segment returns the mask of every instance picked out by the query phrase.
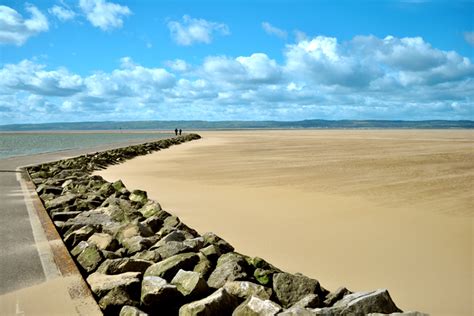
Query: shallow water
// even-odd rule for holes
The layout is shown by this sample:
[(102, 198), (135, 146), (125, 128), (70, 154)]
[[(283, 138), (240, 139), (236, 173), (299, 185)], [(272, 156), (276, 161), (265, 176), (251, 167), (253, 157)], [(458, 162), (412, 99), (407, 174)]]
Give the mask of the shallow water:
[(0, 159), (5, 158), (57, 151), (72, 149), (76, 149), (87, 148), (116, 143), (124, 143), (132, 141), (138, 141), (142, 140), (146, 141), (169, 137), (173, 134), (150, 132), (87, 132), (61, 133), (63, 132), (52, 133), (33, 132), (31, 133), (0, 133)]

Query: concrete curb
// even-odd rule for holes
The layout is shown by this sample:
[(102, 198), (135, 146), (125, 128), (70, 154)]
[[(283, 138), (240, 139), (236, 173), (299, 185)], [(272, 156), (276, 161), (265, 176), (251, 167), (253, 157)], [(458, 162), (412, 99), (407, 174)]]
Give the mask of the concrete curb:
[[(77, 315), (103, 315), (89, 287), (83, 278), (75, 263), (56, 229), (50, 217), (36, 192), (35, 186), (25, 168), (20, 167), (21, 175), (22, 187), (26, 189), (28, 194), (27, 198), (31, 199), (32, 208), (38, 220), (44, 234), (45, 240), (38, 245), (38, 249), (46, 276), (46, 279), (63, 278), (67, 277), (70, 281), (67, 286), (68, 293), (74, 305)], [(54, 267), (46, 267), (49, 265), (44, 263), (45, 252), (49, 252), (48, 256), (52, 259)], [(42, 251), (39, 246), (44, 250)]]

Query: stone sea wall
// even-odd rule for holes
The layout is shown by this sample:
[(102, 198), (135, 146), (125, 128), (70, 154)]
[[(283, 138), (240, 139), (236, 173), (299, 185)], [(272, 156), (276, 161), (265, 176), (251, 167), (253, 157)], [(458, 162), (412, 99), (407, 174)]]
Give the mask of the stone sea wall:
[(92, 172), (137, 156), (146, 154), (200, 138), (196, 133), (174, 138), (86, 155), (31, 167), (27, 169), (38, 194), (70, 253), (76, 262), (103, 312), (107, 315), (327, 315), (364, 315), (372, 313), (382, 313), (387, 314), (401, 312), (393, 302), (387, 290), (353, 293), (344, 287), (332, 292), (327, 290), (316, 280), (300, 274), (287, 273), (258, 257), (251, 257), (238, 253), (228, 242), (212, 233), (200, 234), (163, 209), (158, 202), (148, 199), (146, 192), (139, 190), (129, 191), (120, 180), (111, 184)]

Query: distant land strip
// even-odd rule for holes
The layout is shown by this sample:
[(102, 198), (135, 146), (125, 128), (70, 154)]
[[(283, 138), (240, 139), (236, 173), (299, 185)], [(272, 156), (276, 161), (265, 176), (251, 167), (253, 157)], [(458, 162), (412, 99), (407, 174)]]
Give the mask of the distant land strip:
[(394, 120), (327, 120), (311, 119), (313, 120), (291, 121), (201, 121), (197, 120), (191, 121), (116, 121), (90, 122), (65, 122), (34, 124), (16, 124), (0, 125), (0, 131), (54, 131), (89, 130), (174, 130), (175, 128), (199, 130), (204, 129), (303, 129), (307, 128), (320, 129), (474, 129), (474, 121), (470, 120), (432, 120), (416, 121)]

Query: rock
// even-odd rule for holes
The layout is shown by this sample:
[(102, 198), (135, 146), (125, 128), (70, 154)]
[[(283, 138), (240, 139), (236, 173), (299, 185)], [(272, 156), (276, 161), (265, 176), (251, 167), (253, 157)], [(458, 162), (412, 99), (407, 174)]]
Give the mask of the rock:
[(192, 271), (200, 273), (203, 278), (208, 279), (208, 278), (212, 271), (214, 267), (214, 266), (210, 260), (205, 256), (201, 253), (199, 253), (199, 259), (198, 263), (197, 263)]
[(185, 241), (187, 237), (186, 232), (178, 230), (174, 230), (162, 237), (152, 248), (157, 248), (166, 244), (166, 243), (174, 241), (175, 242), (180, 242)]
[(142, 311), (135, 307), (126, 305), (128, 306), (123, 306), (120, 312), (119, 316), (148, 316), (148, 314)]
[(223, 239), (211, 232), (208, 232), (202, 235), (202, 236), (205, 242), (204, 246), (211, 245), (211, 244), (217, 246), (222, 254), (234, 251), (234, 248), (227, 242)]
[(139, 259), (127, 258), (121, 258), (117, 259), (108, 259), (103, 262), (96, 271), (105, 274), (119, 274), (127, 272), (139, 272), (143, 273), (148, 267), (152, 265), (152, 262), (144, 260)]
[(96, 229), (94, 227), (90, 226), (87, 226), (83, 227), (73, 231), (65, 236), (64, 239), (65, 244), (70, 248), (75, 247), (78, 243), (82, 241), (86, 241), (91, 235), (95, 233)]
[(342, 310), (341, 311), (344, 315), (351, 314), (356, 314), (381, 313), (389, 314), (391, 313), (402, 312), (395, 304), (392, 300), (387, 290), (385, 288), (370, 292), (360, 292), (347, 295), (341, 300), (337, 302), (333, 305), (333, 308)]
[(336, 302), (342, 299), (345, 295), (351, 294), (353, 293), (346, 288), (344, 287), (340, 287), (342, 288), (338, 288), (336, 291), (329, 294), (327, 296), (324, 302), (325, 305), (327, 306), (331, 306)]
[[(170, 241), (164, 242), (161, 240), (155, 245), (151, 249), (157, 251), (163, 259), (167, 258), (180, 253), (189, 252), (195, 252), (199, 250), (203, 243), (202, 240), (203, 239), (196, 238), (190, 239), (182, 241)], [(155, 249), (156, 245), (161, 245), (159, 246)]]
[(153, 216), (149, 217), (141, 223), (144, 225), (149, 227), (153, 233), (154, 233), (158, 232), (161, 228), (163, 224), (163, 221), (159, 218), (156, 216)]
[(252, 296), (247, 299), (240, 305), (236, 308), (232, 314), (232, 316), (272, 316), (276, 314), (281, 311), (281, 307), (277, 304), (269, 300), (265, 300), (254, 296)]
[(120, 192), (127, 188), (125, 186), (121, 180), (118, 180), (113, 183), (112, 182), (112, 187), (113, 187), (115, 191)]
[(160, 254), (153, 250), (144, 250), (146, 251), (139, 252), (133, 255), (132, 258), (137, 259), (141, 259), (149, 261), (155, 262), (155, 263), (161, 260)]
[(66, 188), (67, 187), (74, 182), (73, 181), (72, 179), (71, 179), (67, 179), (69, 180), (64, 181), (61, 186), (62, 188)]
[(322, 307), (321, 301), (318, 295), (316, 294), (309, 294), (300, 299), (299, 301), (292, 305), (292, 309), (293, 307), (300, 308), (313, 308)]
[(139, 190), (136, 190), (132, 191), (129, 197), (130, 200), (139, 204), (142, 205), (146, 204), (147, 200), (148, 202), (147, 194), (145, 191)]
[(201, 249), (200, 252), (207, 257), (210, 261), (214, 262), (218, 261), (217, 260), (221, 255), (221, 253), (219, 249), (216, 245), (211, 244), (206, 247)]
[(124, 247), (129, 255), (132, 255), (138, 252), (140, 252), (147, 249), (152, 245), (152, 241), (149, 239), (139, 236), (132, 236), (134, 237), (127, 238), (122, 240), (121, 242)]
[(179, 310), (179, 316), (203, 316), (226, 315), (231, 315), (232, 311), (237, 307), (239, 303), (237, 298), (221, 288), (217, 290), (212, 294), (205, 298), (182, 306)]
[(118, 247), (118, 243), (116, 239), (114, 239), (111, 235), (104, 233), (95, 233), (87, 239), (88, 243), (95, 245), (98, 249), (103, 250), (115, 251)]
[(181, 222), (179, 218), (175, 216), (169, 216), (164, 220), (163, 225), (167, 227), (177, 227)]
[(95, 272), (88, 276), (86, 280), (94, 294), (95, 294), (99, 297), (102, 297), (108, 292), (114, 288), (120, 287), (126, 290), (127, 292), (132, 293), (140, 289), (140, 272), (129, 272), (116, 275), (106, 275), (101, 273)]
[(100, 229), (104, 226), (111, 223), (118, 224), (108, 215), (103, 213), (99, 208), (95, 210), (85, 211), (78, 215), (74, 218), (70, 219), (65, 223), (65, 227), (74, 227), (91, 226), (95, 228)]
[(102, 254), (97, 248), (95, 245), (88, 245), (79, 255), (77, 258), (77, 261), (84, 270), (89, 273), (95, 270), (103, 260), (104, 259)]
[(277, 273), (273, 275), (273, 289), (280, 303), (285, 307), (289, 307), (300, 300), (304, 297), (309, 294), (321, 294), (321, 288), (319, 283), (317, 280), (311, 279), (301, 275), (295, 275), (287, 273), (281, 272), (283, 273)]
[(248, 264), (244, 257), (237, 253), (231, 252), (223, 255), (218, 259), (216, 267), (209, 277), (208, 282), (209, 286), (215, 288), (219, 288), (223, 286), (227, 281), (242, 280), (248, 278), (247, 268), (248, 270)]
[(317, 315), (326, 316), (335, 316), (340, 314), (330, 314), (332, 313), (326, 314), (318, 314), (312, 310), (300, 307), (292, 307), (278, 314), (278, 316), (313, 316)]
[(99, 194), (105, 197), (107, 197), (111, 195), (116, 191), (111, 183), (104, 183), (97, 192)]
[(269, 300), (272, 294), (272, 289), (247, 281), (230, 281), (225, 283), (223, 287), (227, 292), (238, 297), (242, 299), (246, 299), (252, 296), (254, 296), (264, 300)]
[(263, 259), (259, 257), (255, 257), (253, 258), (249, 258), (248, 261), (250, 265), (254, 268), (255, 268), (254, 273), (254, 277), (259, 284), (271, 286), (272, 284), (272, 278), (274, 273), (283, 272), (266, 261)]
[(53, 212), (51, 216), (54, 221), (67, 221), (68, 219), (73, 218), (80, 214), (82, 212), (80, 211), (67, 211), (63, 212)]
[(180, 269), (170, 283), (176, 286), (178, 290), (182, 295), (186, 297), (197, 298), (201, 298), (209, 294), (209, 288), (206, 282), (202, 277), (200, 273), (196, 272), (186, 271)]
[(162, 210), (161, 205), (157, 202), (153, 201), (149, 201), (138, 211), (146, 218), (151, 218), (149, 217), (155, 216)]
[(162, 278), (155, 276), (145, 276), (142, 281), (141, 294), (141, 301), (143, 305), (148, 306), (155, 306), (161, 309), (167, 309), (176, 305), (177, 301), (180, 297), (180, 293), (174, 285), (168, 284), (166, 280)]
[(128, 293), (122, 288), (115, 288), (110, 291), (103, 297), (99, 301), (99, 305), (105, 315), (117, 315), (124, 305), (136, 305), (138, 302), (132, 299)]
[(199, 260), (199, 256), (195, 253), (182, 253), (184, 254), (179, 254), (166, 259), (152, 265), (145, 271), (145, 276), (157, 276), (165, 279), (170, 282), (176, 274), (180, 269), (187, 270), (187, 271), (192, 270), (194, 266)]
[(89, 243), (85, 241), (81, 241), (71, 250), (71, 254), (75, 257), (79, 255), (85, 249), (89, 246)]
[(121, 256), (115, 252), (111, 251), (104, 250), (100, 250), (102, 254), (105, 259), (117, 259), (121, 258)]
[(62, 207), (73, 204), (73, 202), (77, 199), (77, 195), (69, 193), (66, 194), (58, 197), (48, 201), (45, 204), (46, 209), (53, 209), (58, 207)]

